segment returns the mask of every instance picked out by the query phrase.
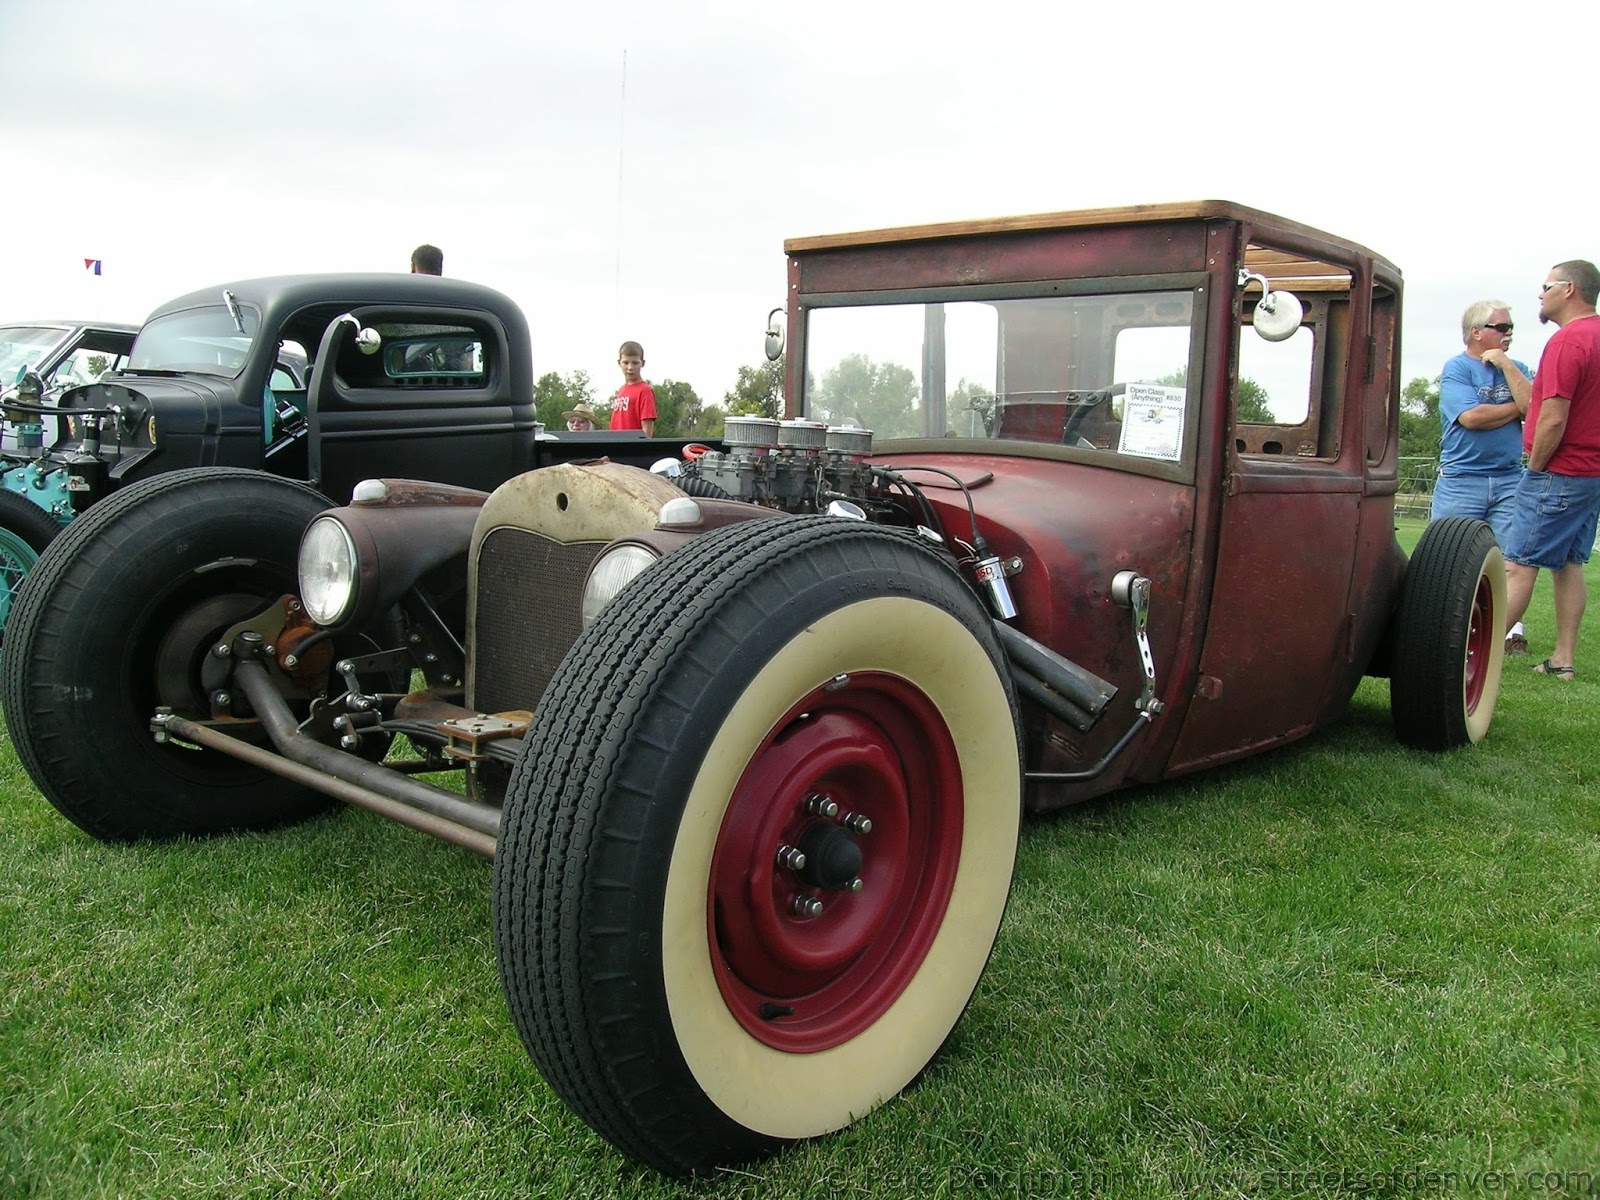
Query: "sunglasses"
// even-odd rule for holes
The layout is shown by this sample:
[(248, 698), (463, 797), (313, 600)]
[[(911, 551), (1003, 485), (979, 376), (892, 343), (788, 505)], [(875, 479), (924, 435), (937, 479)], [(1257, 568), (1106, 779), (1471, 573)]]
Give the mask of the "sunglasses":
[(1542, 295), (1553, 287), (1570, 282), (1563, 280), (1558, 280), (1545, 283), (1541, 287), (1540, 291)]
[(1503, 335), (1511, 335), (1514, 329), (1514, 324), (1509, 322), (1503, 323), (1486, 323), (1480, 327), (1484, 329), (1494, 330)]

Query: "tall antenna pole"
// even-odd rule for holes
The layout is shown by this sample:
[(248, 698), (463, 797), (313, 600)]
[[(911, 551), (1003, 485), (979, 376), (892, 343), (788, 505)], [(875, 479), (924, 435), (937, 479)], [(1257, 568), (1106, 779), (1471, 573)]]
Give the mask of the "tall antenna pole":
[(614, 305), (616, 310), (615, 323), (621, 324), (620, 287), (622, 265), (625, 139), (626, 113), (626, 65), (627, 53), (625, 48), (622, 55), (621, 94), (619, 109), (619, 149), (615, 282)]

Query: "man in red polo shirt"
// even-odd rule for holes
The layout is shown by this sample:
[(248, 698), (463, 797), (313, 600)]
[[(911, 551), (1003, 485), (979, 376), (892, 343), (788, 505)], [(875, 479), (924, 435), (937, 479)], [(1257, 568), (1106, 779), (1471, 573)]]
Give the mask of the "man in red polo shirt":
[(1600, 293), (1600, 273), (1591, 261), (1571, 260), (1552, 267), (1541, 290), (1539, 320), (1561, 326), (1542, 351), (1522, 441), (1528, 454), (1527, 470), (1517, 490), (1513, 532), (1507, 552), (1508, 628), (1524, 614), (1540, 567), (1552, 572), (1556, 635), (1553, 653), (1533, 669), (1538, 673), (1565, 680), (1573, 677), (1577, 636), (1587, 601), (1583, 567), (1591, 555), (1600, 516), (1600, 324), (1595, 305)]

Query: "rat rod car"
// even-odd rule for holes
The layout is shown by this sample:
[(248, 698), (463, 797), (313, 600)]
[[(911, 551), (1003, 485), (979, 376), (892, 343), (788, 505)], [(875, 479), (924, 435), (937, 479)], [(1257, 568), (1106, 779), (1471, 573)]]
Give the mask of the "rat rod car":
[[(1365, 248), (1240, 205), (1206, 201), (899, 229), (789, 241), (787, 316), (771, 323), (770, 349), (786, 344), (787, 419), (730, 418), (724, 443), (644, 471), (609, 462), (565, 463), (515, 476), (491, 494), (393, 479), (367, 481), (331, 512), (310, 488), (255, 471), (177, 472), (122, 491), (71, 527), (23, 588), (3, 664), (4, 712), (26, 768), (52, 804), (94, 836), (115, 841), (274, 826), (343, 799), (492, 857), (497, 958), (514, 1023), (551, 1087), (617, 1148), (667, 1172), (690, 1173), (843, 1127), (906, 1087), (937, 1053), (976, 988), (1007, 903), (1022, 815), (1279, 747), (1339, 718), (1363, 674), (1389, 675), (1397, 736), (1424, 751), (1474, 744), (1486, 734), (1500, 681), (1505, 570), (1487, 525), (1458, 518), (1433, 524), (1408, 562), (1394, 534), (1401, 274)], [(459, 768), (465, 795), (417, 777)], [(399, 734), (421, 754), (381, 764)]]

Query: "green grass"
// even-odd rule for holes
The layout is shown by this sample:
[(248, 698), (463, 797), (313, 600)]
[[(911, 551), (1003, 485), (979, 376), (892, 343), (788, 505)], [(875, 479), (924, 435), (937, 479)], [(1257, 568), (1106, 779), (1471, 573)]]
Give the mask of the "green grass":
[[(1389, 734), (1386, 684), (1369, 681), (1338, 728), (1262, 759), (1088, 806), (1026, 827), (1011, 906), (986, 977), (945, 1053), (907, 1094), (840, 1134), (698, 1185), (667, 1182), (621, 1159), (565, 1110), (531, 1067), (507, 1018), (493, 965), (487, 863), (354, 810), (275, 834), (178, 845), (106, 847), (79, 833), (39, 798), (5, 745), (0, 768), (0, 1197), (379, 1197), (612, 1196), (844, 1197), (1022, 1195), (1468, 1194), (1482, 1171), (1512, 1189), (1590, 1195), (1580, 1171), (1600, 1180), (1600, 760), (1600, 637), (1586, 636), (1572, 685), (1535, 677), (1511, 659), (1493, 733), (1481, 748), (1437, 758), (1400, 751)], [(1553, 618), (1543, 581), (1530, 616), (1536, 656), (1548, 651)]]

